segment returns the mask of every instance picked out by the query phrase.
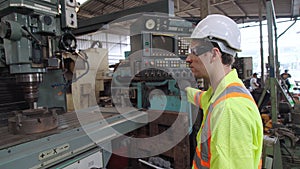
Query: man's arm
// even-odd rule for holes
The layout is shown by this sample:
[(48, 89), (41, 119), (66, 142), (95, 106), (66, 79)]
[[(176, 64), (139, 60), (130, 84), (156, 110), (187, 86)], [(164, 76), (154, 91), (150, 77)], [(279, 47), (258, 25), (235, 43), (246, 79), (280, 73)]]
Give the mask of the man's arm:
[(195, 105), (197, 105), (201, 107), (201, 98), (204, 92), (205, 91), (201, 91), (201, 90), (190, 87), (186, 87), (185, 89), (187, 93), (187, 97), (189, 102)]
[(253, 82), (256, 87), (259, 87), (259, 83), (258, 85), (257, 80), (258, 79), (254, 78)]

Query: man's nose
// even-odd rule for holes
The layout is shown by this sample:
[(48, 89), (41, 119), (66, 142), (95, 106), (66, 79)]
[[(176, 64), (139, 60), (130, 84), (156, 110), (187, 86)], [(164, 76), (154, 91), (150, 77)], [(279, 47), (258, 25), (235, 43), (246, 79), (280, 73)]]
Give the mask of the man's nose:
[(186, 62), (191, 63), (192, 62), (191, 55), (192, 54), (188, 54), (187, 59), (186, 57)]

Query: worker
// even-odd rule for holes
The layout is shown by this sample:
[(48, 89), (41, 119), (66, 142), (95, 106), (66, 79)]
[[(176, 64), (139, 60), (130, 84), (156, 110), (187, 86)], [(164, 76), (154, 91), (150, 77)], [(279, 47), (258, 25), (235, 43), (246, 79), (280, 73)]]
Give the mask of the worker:
[(291, 87), (291, 83), (289, 82), (289, 78), (291, 78), (291, 75), (287, 72), (290, 71), (286, 69), (285, 71), (284, 69), (284, 73), (281, 74), (282, 83), (285, 87), (286, 85), (287, 91), (289, 91)]
[(187, 56), (186, 60), (190, 65), (191, 70), (196, 78), (203, 78), (209, 82), (210, 86), (206, 92), (189, 86), (185, 87), (187, 93), (188, 101), (200, 107), (204, 113), (203, 121), (197, 135), (197, 144), (195, 156), (192, 165), (192, 169), (242, 169), (257, 169), (259, 165), (262, 151), (263, 139), (263, 129), (261, 117), (257, 107), (251, 95), (242, 82), (238, 77), (236, 70), (231, 67), (237, 51), (241, 51), (240, 46), (240, 32), (235, 22), (231, 19), (225, 16), (217, 14), (209, 15), (197, 24), (190, 38), (191, 39), (190, 48), (191, 53)]
[(259, 85), (257, 81), (257, 73), (253, 73), (252, 78), (250, 80), (250, 92), (252, 92), (259, 88)]
[(249, 90), (256, 103), (258, 103), (262, 93), (262, 88), (260, 88), (260, 86), (258, 82), (257, 75), (257, 73), (253, 73), (253, 74), (250, 80), (250, 85)]

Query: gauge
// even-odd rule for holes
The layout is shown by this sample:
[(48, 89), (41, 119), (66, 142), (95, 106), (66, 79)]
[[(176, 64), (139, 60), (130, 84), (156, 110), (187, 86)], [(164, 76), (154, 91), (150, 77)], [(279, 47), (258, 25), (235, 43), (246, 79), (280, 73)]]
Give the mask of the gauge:
[(146, 21), (145, 26), (147, 29), (153, 29), (155, 26), (155, 21), (152, 19), (150, 19)]

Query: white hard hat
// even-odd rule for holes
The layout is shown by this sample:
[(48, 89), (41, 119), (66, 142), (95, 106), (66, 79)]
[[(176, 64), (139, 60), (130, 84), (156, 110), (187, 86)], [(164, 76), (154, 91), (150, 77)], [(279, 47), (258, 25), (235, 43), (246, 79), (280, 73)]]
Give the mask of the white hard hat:
[[(209, 15), (198, 23), (193, 32), (191, 36), (192, 39), (200, 39), (205, 38), (214, 39), (211, 41), (217, 42), (223, 52), (232, 54), (232, 52), (234, 53), (237, 51), (241, 51), (241, 38), (240, 31), (236, 23), (230, 18), (226, 16), (218, 14), (212, 14), (210, 15)], [(219, 45), (221, 41), (226, 42), (226, 44)]]

